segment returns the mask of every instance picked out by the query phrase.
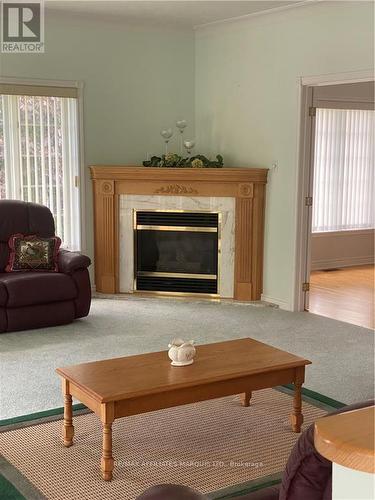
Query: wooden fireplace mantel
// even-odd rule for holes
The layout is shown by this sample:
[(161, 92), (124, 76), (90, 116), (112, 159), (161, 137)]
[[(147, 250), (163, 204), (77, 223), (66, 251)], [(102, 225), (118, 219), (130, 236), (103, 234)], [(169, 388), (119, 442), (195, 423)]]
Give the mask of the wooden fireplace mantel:
[(96, 290), (105, 293), (119, 293), (119, 269), (119, 196), (124, 194), (143, 195), (184, 196), (235, 197), (235, 255), (234, 298), (238, 300), (259, 300), (262, 292), (263, 245), (264, 235), (265, 187), (267, 180), (268, 169), (238, 168), (200, 169), (186, 168), (153, 168), (137, 166), (90, 166), (93, 183), (94, 201), (95, 266)]

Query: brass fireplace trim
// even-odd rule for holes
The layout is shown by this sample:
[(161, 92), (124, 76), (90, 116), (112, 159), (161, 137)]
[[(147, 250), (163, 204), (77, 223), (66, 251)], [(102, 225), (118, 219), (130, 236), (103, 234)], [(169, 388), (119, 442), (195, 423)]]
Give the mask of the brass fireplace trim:
[(162, 277), (188, 278), (199, 279), (201, 279), (211, 280), (219, 278), (217, 274), (203, 274), (185, 273), (163, 272), (154, 272), (142, 271), (138, 271), (138, 276)]
[(146, 225), (136, 225), (136, 230), (144, 230), (165, 231), (169, 231), (192, 232), (213, 232), (217, 233), (218, 229), (214, 227), (205, 227), (183, 226), (168, 226)]
[[(191, 296), (195, 296), (216, 298), (220, 298), (221, 255), (221, 240), (222, 234), (221, 230), (222, 222), (222, 213), (217, 211), (201, 210), (165, 209), (133, 209), (133, 240), (134, 270), (133, 293), (145, 293), (153, 295)], [(216, 279), (217, 281), (217, 294), (186, 292), (160, 291), (137, 290), (137, 275), (136, 270), (137, 266), (136, 237), (136, 231), (139, 230), (153, 230), (197, 232), (214, 232), (218, 234), (217, 257), (217, 274), (213, 275), (203, 274), (151, 272), (140, 271), (139, 276), (146, 276), (173, 277), (177, 278)], [(209, 213), (218, 215), (218, 227), (200, 227), (178, 226), (159, 226), (137, 225), (137, 212), (154, 212), (198, 213)]]

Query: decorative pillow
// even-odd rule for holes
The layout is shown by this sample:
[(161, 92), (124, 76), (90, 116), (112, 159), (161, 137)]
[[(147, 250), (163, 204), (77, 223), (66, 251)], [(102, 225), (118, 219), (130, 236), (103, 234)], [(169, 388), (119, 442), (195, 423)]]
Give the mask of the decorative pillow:
[(10, 248), (9, 262), (5, 269), (6, 272), (25, 271), (37, 271), (58, 272), (57, 261), (57, 256), (61, 242), (60, 237), (43, 238), (33, 235), (26, 236), (22, 234), (16, 234), (11, 236), (8, 243)]

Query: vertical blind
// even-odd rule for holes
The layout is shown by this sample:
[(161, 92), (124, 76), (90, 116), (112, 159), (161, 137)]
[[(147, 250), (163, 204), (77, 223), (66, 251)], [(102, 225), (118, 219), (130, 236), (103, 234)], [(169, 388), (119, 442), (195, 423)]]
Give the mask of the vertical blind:
[(318, 108), (316, 114), (314, 168), (313, 209), (312, 232), (337, 231), (374, 228), (374, 111), (366, 110), (323, 109)]
[(79, 171), (77, 100), (72, 98), (49, 96), (15, 95), (0, 95), (0, 198), (18, 199), (43, 204), (49, 207), (55, 219), (56, 234), (60, 236), (65, 247), (74, 250), (80, 249), (79, 203), (78, 177)]

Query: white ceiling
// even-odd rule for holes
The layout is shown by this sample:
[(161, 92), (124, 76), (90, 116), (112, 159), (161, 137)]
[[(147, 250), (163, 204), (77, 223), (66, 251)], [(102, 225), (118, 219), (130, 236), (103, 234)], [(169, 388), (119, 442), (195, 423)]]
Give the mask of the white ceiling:
[(276, 0), (272, 1), (266, 0), (230, 0), (209, 0), (171, 0), (167, 1), (159, 0), (150, 1), (146, 0), (121, 0), (113, 1), (99, 0), (95, 1), (89, 0), (45, 0), (46, 9), (62, 12), (70, 13), (87, 17), (95, 17), (101, 19), (117, 20), (137, 24), (170, 25), (192, 28), (201, 25), (247, 15), (300, 3), (305, 3), (307, 0)]

